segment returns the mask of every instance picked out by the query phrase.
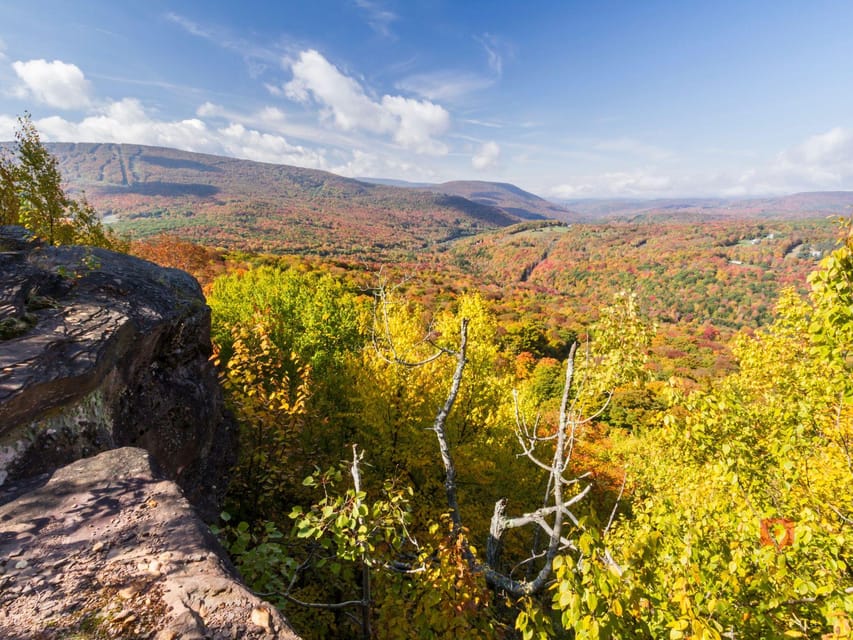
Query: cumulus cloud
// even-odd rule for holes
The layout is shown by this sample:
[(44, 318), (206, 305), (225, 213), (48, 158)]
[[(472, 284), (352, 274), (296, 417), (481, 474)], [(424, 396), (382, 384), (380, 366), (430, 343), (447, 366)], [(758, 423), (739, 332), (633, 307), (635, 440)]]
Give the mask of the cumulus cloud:
[(307, 105), (316, 104), (321, 107), (321, 117), (330, 122), (337, 128), (344, 131), (365, 131), (370, 133), (390, 135), (398, 145), (417, 152), (437, 155), (446, 154), (448, 150), (444, 144), (433, 138), (446, 132), (450, 125), (450, 114), (439, 105), (427, 100), (420, 101), (399, 96), (385, 95), (378, 101), (371, 98), (356, 80), (344, 74), (321, 54), (314, 50), (300, 52), (299, 57), (290, 66), (294, 78), (284, 86), (284, 92), (290, 99)]
[(264, 162), (283, 164), (297, 164), (314, 168), (324, 168), (326, 163), (322, 152), (308, 150), (300, 146), (294, 146), (290, 144), (281, 136), (249, 129), (238, 123), (232, 123), (226, 127), (216, 130), (217, 137), (226, 154), (233, 156)]
[(447, 146), (433, 139), (431, 136), (440, 135), (448, 130), (450, 123), (449, 113), (442, 107), (429, 101), (419, 101), (398, 96), (384, 95), (381, 104), (384, 111), (396, 117), (395, 129), (393, 135), (394, 140), (402, 146), (420, 153), (427, 153), (435, 155), (442, 155), (448, 152)]
[(331, 119), (337, 127), (344, 130), (363, 129), (376, 133), (386, 132), (393, 128), (393, 121), (380, 105), (369, 98), (357, 81), (343, 74), (321, 54), (314, 50), (308, 50), (301, 53), (298, 59), (290, 66), (294, 78), (283, 87), (288, 98), (308, 105), (313, 99), (323, 107), (325, 117)]
[(90, 103), (90, 86), (83, 73), (76, 65), (56, 60), (49, 62), (42, 58), (28, 61), (17, 61), (12, 64), (13, 69), (22, 82), (15, 90), (16, 95), (23, 98), (31, 98), (50, 106), (65, 109), (76, 109), (88, 107)]
[(743, 170), (738, 174), (731, 176), (721, 190), (723, 194), (732, 196), (789, 193), (799, 191), (830, 190), (844, 190), (853, 188), (853, 131), (840, 127), (836, 127), (825, 132), (814, 135), (778, 153), (770, 162)]
[[(750, 166), (734, 167), (730, 165), (718, 170), (686, 171), (673, 165), (654, 166), (588, 175), (572, 175), (546, 191), (550, 196), (565, 199), (595, 197), (658, 197), (703, 196), (744, 197), (778, 195), (804, 191), (845, 190), (853, 188), (853, 130), (836, 127), (810, 137)], [(674, 156), (665, 150), (628, 139), (618, 139), (596, 143), (593, 148), (597, 151), (623, 152), (647, 159), (672, 160)]]
[[(78, 142), (110, 142), (172, 147), (184, 150), (233, 156), (257, 161), (297, 165), (315, 168), (325, 168), (326, 162), (322, 152), (289, 143), (283, 136), (262, 132), (235, 122), (229, 122), (219, 127), (212, 127), (201, 118), (218, 115), (217, 106), (207, 103), (197, 110), (197, 118), (170, 121), (154, 119), (137, 99), (126, 98), (109, 104), (77, 122), (56, 116), (39, 119), (35, 124), (47, 140)], [(279, 118), (275, 110), (263, 112), (266, 117)], [(0, 119), (0, 132), (5, 124)]]
[(501, 150), (498, 144), (493, 141), (488, 141), (481, 146), (472, 158), (472, 166), (478, 170), (484, 170), (495, 166), (499, 159)]
[(386, 177), (391, 178), (432, 180), (435, 176), (431, 172), (421, 166), (410, 163), (398, 158), (357, 149), (353, 149), (347, 162), (331, 167), (331, 171), (340, 175), (357, 178), (362, 177)]
[(779, 174), (799, 174), (806, 183), (815, 185), (823, 188), (849, 186), (853, 178), (853, 131), (837, 127), (826, 132), (809, 137), (803, 142), (780, 153), (770, 170)]

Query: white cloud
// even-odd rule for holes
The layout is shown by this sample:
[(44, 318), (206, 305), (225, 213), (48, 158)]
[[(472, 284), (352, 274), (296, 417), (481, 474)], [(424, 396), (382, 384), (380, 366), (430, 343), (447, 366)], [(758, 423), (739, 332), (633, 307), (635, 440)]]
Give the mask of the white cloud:
[(389, 115), (383, 112), (382, 107), (367, 96), (361, 86), (353, 79), (343, 74), (316, 50), (308, 50), (301, 53), (298, 60), (291, 65), (293, 79), (284, 86), (286, 95), (292, 100), (307, 104), (313, 100), (323, 105), (325, 117), (331, 119), (337, 127), (346, 131), (358, 128), (377, 133), (387, 132), (393, 128), (393, 122)]
[(56, 60), (51, 62), (41, 59), (25, 61), (16, 61), (11, 65), (22, 83), (15, 90), (16, 95), (23, 98), (32, 98), (47, 105), (64, 109), (75, 109), (87, 107), (90, 103), (89, 93), (90, 86), (83, 73), (76, 65)]
[(430, 100), (442, 100), (454, 101), (464, 97), (468, 94), (488, 88), (494, 84), (494, 79), (470, 73), (451, 71), (438, 71), (409, 76), (397, 84), (397, 88), (403, 91), (416, 94)]
[[(178, 148), (183, 150), (233, 156), (252, 160), (317, 168), (324, 168), (326, 164), (322, 151), (291, 144), (282, 136), (263, 132), (232, 121), (220, 127), (210, 127), (202, 118), (218, 114), (217, 106), (207, 103), (197, 109), (197, 118), (170, 121), (158, 120), (151, 117), (137, 99), (127, 98), (110, 104), (77, 122), (55, 116), (39, 119), (35, 124), (47, 140), (78, 142), (104, 142), (131, 143)], [(266, 111), (266, 117), (275, 116), (273, 112)], [(5, 124), (0, 119), (0, 132)]]
[(484, 170), (495, 166), (498, 162), (501, 150), (498, 144), (492, 140), (482, 145), (472, 158), (472, 166), (478, 170)]
[(495, 129), (501, 129), (505, 127), (503, 123), (495, 121), (487, 121), (475, 119), (465, 119), (464, 122), (470, 124), (477, 126), (490, 128)]
[(485, 33), (476, 39), (483, 48), (486, 54), (489, 67), (496, 75), (501, 76), (503, 68), (503, 52), (508, 48), (502, 39), (490, 33)]
[(433, 139), (432, 136), (441, 135), (449, 129), (450, 123), (449, 113), (442, 107), (429, 101), (419, 101), (398, 96), (391, 96), (385, 95), (382, 99), (382, 106), (384, 111), (397, 117), (396, 129), (393, 135), (394, 140), (402, 146), (420, 153), (426, 153), (434, 155), (445, 155), (448, 151), (447, 146)]
[(326, 164), (323, 152), (314, 150), (308, 150), (303, 147), (291, 145), (281, 136), (260, 132), (256, 130), (248, 129), (241, 124), (235, 123), (217, 130), (219, 141), (227, 155), (265, 162), (280, 164), (297, 164), (301, 166), (315, 168), (324, 168)]
[(250, 128), (261, 127), (269, 129), (280, 129), (287, 121), (286, 114), (279, 109), (271, 106), (264, 107), (256, 112), (248, 114), (230, 110), (221, 105), (209, 102), (205, 102), (196, 109), (196, 115), (200, 118), (214, 119), (246, 125)]
[(361, 85), (354, 79), (344, 74), (316, 50), (306, 50), (291, 65), (293, 79), (284, 86), (285, 93), (290, 99), (307, 105), (318, 104), (321, 109), (321, 116), (342, 131), (365, 131), (370, 133), (390, 135), (392, 139), (402, 147), (421, 153), (441, 155), (448, 152), (447, 146), (433, 138), (448, 131), (450, 124), (450, 115), (443, 107), (428, 100), (419, 101), (399, 96), (384, 95), (379, 102), (368, 96)]
[(746, 169), (728, 179), (722, 190), (727, 195), (748, 195), (789, 193), (799, 191), (830, 190), (845, 190), (853, 188), (853, 131), (839, 126), (822, 133), (814, 135), (801, 142), (782, 151), (769, 163)]
[(264, 86), (271, 95), (278, 97), (284, 97), (285, 95), (284, 89), (282, 87), (268, 83), (264, 83)]
[(848, 130), (840, 127), (836, 127), (824, 133), (812, 136), (801, 143), (781, 153), (777, 160), (777, 166), (794, 167), (808, 167), (812, 169), (823, 169), (849, 176), (853, 167), (853, 131)]
[(362, 177), (377, 177), (427, 181), (432, 181), (435, 177), (434, 173), (420, 165), (407, 162), (398, 158), (353, 148), (350, 159), (346, 163), (331, 167), (330, 171), (340, 175), (357, 178)]
[(5, 52), (7, 48), (5, 42), (1, 37), (0, 39), (0, 62), (2, 62), (7, 59), (5, 58), (7, 57)]
[(206, 39), (213, 39), (214, 35), (212, 31), (185, 17), (173, 12), (169, 12), (164, 16), (167, 20), (179, 26), (192, 35)]
[(577, 176), (562, 184), (555, 186), (548, 190), (550, 196), (559, 198), (614, 197), (624, 196), (655, 197), (669, 192), (674, 185), (673, 180), (670, 176), (660, 175), (641, 170), (620, 172), (612, 172), (591, 176)]
[(393, 37), (390, 27), (393, 22), (399, 18), (396, 14), (382, 7), (379, 3), (374, 0), (355, 0), (355, 4), (361, 9), (367, 12), (368, 19), (368, 23), (374, 31), (383, 36), (389, 38)]

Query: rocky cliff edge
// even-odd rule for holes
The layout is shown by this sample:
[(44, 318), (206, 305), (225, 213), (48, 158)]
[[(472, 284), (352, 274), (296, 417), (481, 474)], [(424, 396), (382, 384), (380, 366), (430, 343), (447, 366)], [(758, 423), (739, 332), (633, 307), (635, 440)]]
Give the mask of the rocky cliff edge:
[(0, 637), (9, 640), (58, 640), (68, 638), (183, 640), (219, 639), (297, 639), (280, 614), (241, 585), (208, 529), (199, 520), (175, 484), (162, 479), (148, 453), (138, 448), (120, 448), (78, 461), (49, 474), (0, 488), (0, 512)]
[(169, 479), (176, 480), (192, 503), (208, 517), (214, 516), (227, 467), (232, 463), (236, 443), (234, 425), (223, 408), (222, 396), (210, 358), (210, 313), (197, 281), (182, 271), (163, 268), (138, 258), (101, 249), (41, 246), (20, 227), (0, 227), (0, 484), (46, 472), (83, 457), (121, 446), (135, 446), (148, 450)]
[(236, 429), (225, 409), (210, 357), (210, 313), (198, 284), (188, 274), (121, 254), (86, 247), (51, 247), (40, 244), (20, 227), (0, 227), (0, 639), (116, 638), (153, 639), (296, 638), (282, 616), (241, 585), (224, 553), (198, 515), (215, 518), (236, 448)]

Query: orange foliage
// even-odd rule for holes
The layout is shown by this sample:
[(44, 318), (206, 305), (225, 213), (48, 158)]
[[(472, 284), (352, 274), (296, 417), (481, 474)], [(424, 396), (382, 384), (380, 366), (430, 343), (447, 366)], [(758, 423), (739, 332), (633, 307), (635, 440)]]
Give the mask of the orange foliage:
[(176, 268), (187, 272), (194, 276), (203, 287), (211, 283), (215, 278), (226, 270), (226, 263), (222, 252), (168, 235), (162, 235), (151, 238), (133, 242), (131, 246), (131, 253), (136, 256), (166, 267)]

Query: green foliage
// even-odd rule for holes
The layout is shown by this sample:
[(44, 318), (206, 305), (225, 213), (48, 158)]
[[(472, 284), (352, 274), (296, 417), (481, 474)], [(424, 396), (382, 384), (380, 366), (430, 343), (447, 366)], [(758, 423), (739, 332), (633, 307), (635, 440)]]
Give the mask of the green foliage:
[(28, 114), (18, 118), (19, 127), (16, 132), (15, 159), (5, 156), (0, 159), (0, 224), (20, 224), (52, 245), (69, 244), (80, 244), (127, 251), (127, 243), (103, 226), (98, 215), (85, 199), (75, 200), (67, 196), (62, 186), (62, 179), (56, 158), (48, 152), (41, 142), (39, 134)]
[(420, 638), (434, 640), (451, 640), (456, 638), (471, 640), (498, 638), (503, 636), (503, 630), (494, 617), (494, 597), (489, 590), (482, 575), (474, 572), (466, 554), (466, 530), (457, 535), (447, 514), (429, 528), (428, 539), (417, 559), (416, 570), (405, 576), (386, 574), (380, 576), (377, 587), (377, 638), (384, 640), (406, 640), (410, 638)]
[(851, 385), (845, 349), (824, 348), (847, 324), (832, 325), (838, 316), (829, 310), (844, 310), (849, 270), (835, 255), (812, 280), (818, 284), (811, 307), (789, 291), (779, 300), (779, 319), (767, 329), (739, 340), (734, 349), (741, 368), (710, 389), (685, 395), (674, 388), (663, 428), (649, 429), (626, 442), (627, 457), (634, 484), (630, 516), (620, 518), (604, 539), (580, 538), (578, 555), (560, 561), (553, 605), (560, 613), (562, 624), (578, 637), (722, 638), (849, 637), (853, 598), (849, 553), (853, 507), (853, 468), (849, 465), (853, 412), (845, 396)]
[(297, 462), (301, 459), (298, 445), (307, 417), (307, 403), (310, 396), (310, 366), (301, 363), (296, 353), (286, 354), (272, 340), (269, 318), (257, 312), (249, 323), (236, 323), (232, 328), (232, 355), (224, 365), (223, 384), (229, 406), (237, 418), (240, 429), (240, 447), (238, 463), (233, 472), (230, 489), (235, 512), (239, 517), (250, 521), (281, 516), (282, 500), (288, 490), (295, 485), (301, 470)]
[[(542, 335), (554, 333), (527, 316), (506, 333), (494, 313), (498, 303), (475, 293), (454, 296), (433, 315), (409, 299), (388, 297), (373, 323), (373, 344), (366, 344), (366, 307), (332, 277), (266, 267), (219, 279), (210, 300), (232, 401), (245, 428), (245, 468), (264, 470), (236, 485), (236, 504), (249, 503), (258, 477), (270, 478), (264, 490), (277, 497), (247, 512), (253, 522), (228, 528), (233, 553), (263, 588), (315, 603), (357, 599), (376, 638), (494, 637), (511, 633), (497, 620), (513, 621), (521, 638), (718, 638), (847, 637), (853, 610), (850, 546), (853, 515), (853, 410), (851, 406), (851, 251), (849, 241), (820, 265), (809, 304), (789, 290), (778, 300), (777, 321), (732, 343), (738, 367), (712, 385), (696, 388), (649, 379), (649, 352), (654, 338), (635, 297), (621, 294), (580, 339), (571, 404), (572, 441), (579, 439), (570, 472), (587, 471), (592, 457), (579, 441), (586, 431), (617, 439), (617, 451), (600, 457), (612, 472), (617, 458), (627, 464), (630, 482), (617, 519), (604, 528), (590, 518), (562, 529), (573, 543), (553, 564), (555, 579), (546, 595), (501, 607), (472, 568), (470, 543), (483, 544), (495, 499), (508, 496), (520, 514), (542, 506), (542, 475), (515, 455), (513, 387), (519, 387), (520, 411), (541, 437), (552, 433), (564, 366), (548, 357)], [(462, 317), (470, 320), (467, 374), (446, 427), (458, 471), (460, 506), (473, 534), (449, 535), (442, 519), (445, 484), (431, 423), (448, 390)], [(694, 369), (706, 367), (722, 339), (713, 324), (693, 326), (691, 337), (708, 355), (681, 341), (686, 334), (668, 333), (669, 347)], [(351, 637), (363, 632), (337, 611), (303, 614), (282, 600), (291, 616), (317, 637)], [(346, 444), (356, 440), (372, 454), (360, 483), (342, 489), (345, 467), (334, 466)], [(504, 556), (509, 567), (527, 557), (532, 542), (518, 531), (508, 536)], [(592, 416), (634, 431), (620, 435), (588, 420)], [(331, 470), (298, 481), (309, 463)], [(289, 514), (293, 521), (292, 535), (279, 544)], [(613, 499), (598, 504), (598, 516), (608, 516)], [(596, 469), (597, 492), (611, 481)], [(288, 484), (288, 495), (271, 489)], [(609, 410), (595, 414), (609, 398)]]
[[(513, 492), (512, 470), (524, 467), (512, 452), (513, 432), (510, 363), (499, 350), (495, 319), (486, 301), (477, 294), (463, 294), (448, 308), (431, 317), (418, 305), (390, 295), (377, 317), (376, 346), (370, 345), (363, 350), (360, 359), (353, 362), (353, 406), (356, 414), (357, 438), (373, 455), (375, 473), (379, 476), (402, 475), (415, 487), (417, 497), (414, 519), (422, 533), (426, 523), (436, 521), (444, 510), (444, 475), (435, 435), (431, 430), (435, 416), (447, 396), (455, 361), (440, 349), (452, 351), (458, 348), (461, 318), (467, 318), (469, 341), (465, 379), (446, 426), (460, 473), (462, 500), (478, 505), (469, 522), (472, 531), (488, 530), (489, 506), (504, 492)], [(423, 362), (419, 367), (403, 364)]]
[(409, 519), (408, 502), (411, 496), (411, 490), (398, 488), (392, 480), (386, 481), (381, 491), (381, 498), (369, 503), (367, 492), (353, 486), (342, 493), (336, 493), (336, 487), (342, 480), (341, 468), (331, 468), (324, 472), (317, 472), (303, 480), (303, 486), (321, 489), (324, 497), (306, 510), (298, 506), (294, 507), (289, 516), (294, 522), (294, 533), (297, 538), (313, 541), (326, 553), (320, 559), (321, 566), (327, 564), (330, 571), (338, 576), (343, 569), (343, 563), (362, 562), (376, 568), (395, 556), (409, 540), (406, 526)]
[(271, 339), (284, 352), (294, 352), (311, 365), (316, 378), (321, 381), (341, 367), (344, 354), (360, 349), (364, 341), (363, 330), (365, 306), (337, 280), (331, 276), (266, 266), (262, 266), (220, 277), (214, 282), (208, 298), (213, 314), (212, 334), (215, 342), (220, 345), (225, 359), (229, 356), (232, 342), (231, 327), (247, 320), (260, 310), (268, 317), (272, 330)]
[(222, 540), (230, 556), (237, 567), (243, 580), (256, 592), (276, 594), (286, 592), (290, 582), (297, 570), (297, 563), (289, 554), (286, 534), (279, 530), (278, 526), (272, 521), (265, 521), (253, 528), (245, 521), (240, 521), (236, 524), (232, 524), (233, 516), (227, 512), (221, 512), (222, 525), (212, 527), (212, 531)]
[(815, 339), (816, 346), (822, 355), (840, 359), (849, 365), (853, 364), (848, 360), (853, 352), (853, 219), (839, 219), (841, 231), (841, 246), (821, 261), (819, 270), (813, 273), (809, 279), (812, 288), (811, 295), (814, 308), (810, 329)]
[[(303, 448), (314, 449), (336, 460), (344, 446), (353, 440), (352, 410), (350, 406), (354, 372), (348, 368), (348, 362), (361, 349), (365, 339), (363, 330), (366, 306), (338, 280), (328, 274), (302, 273), (296, 270), (263, 266), (222, 276), (215, 280), (207, 298), (212, 310), (212, 338), (219, 347), (221, 363), (226, 366), (234, 349), (232, 328), (236, 326), (251, 326), (257, 314), (263, 317), (270, 343), (283, 355), (282, 367), (292, 381), (300, 378), (299, 367), (301, 363), (310, 366), (312, 392), (305, 409), (312, 417), (307, 429), (303, 430)], [(301, 468), (298, 473), (308, 472)]]

